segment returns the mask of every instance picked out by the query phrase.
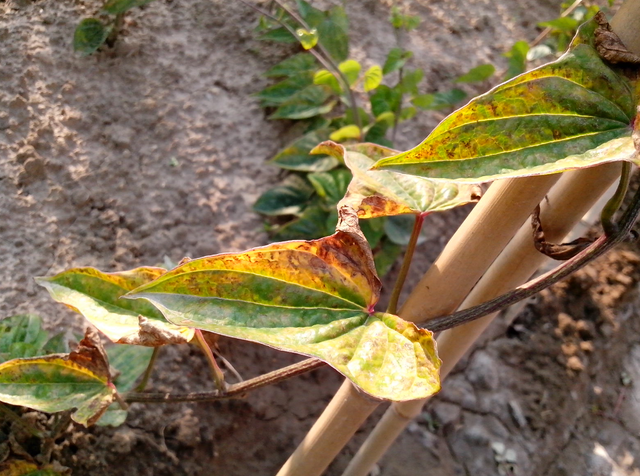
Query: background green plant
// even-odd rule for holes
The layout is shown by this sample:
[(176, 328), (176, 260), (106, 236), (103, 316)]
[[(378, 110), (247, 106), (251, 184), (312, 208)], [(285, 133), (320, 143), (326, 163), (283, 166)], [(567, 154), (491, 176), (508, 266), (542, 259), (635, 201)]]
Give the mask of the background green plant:
[(105, 43), (112, 47), (115, 42), (123, 25), (124, 17), (125, 13), (132, 8), (143, 6), (155, 0), (107, 0), (104, 4), (99, 18), (92, 17), (81, 20), (74, 33), (73, 42), (74, 51), (79, 52), (85, 55), (89, 55), (95, 52)]
[[(404, 34), (418, 27), (420, 22), (417, 16), (405, 14), (397, 6), (391, 9), (390, 21), (395, 31), (396, 46), (390, 49), (383, 65), (373, 64), (365, 69), (358, 61), (349, 58), (349, 22), (343, 6), (335, 6), (326, 11), (320, 11), (304, 0), (297, 0), (294, 5), (277, 4), (273, 10), (261, 16), (257, 31), (261, 40), (298, 43), (304, 51), (285, 59), (266, 72), (265, 76), (278, 81), (255, 94), (272, 119), (290, 120), (301, 134), (272, 158), (269, 163), (291, 172), (282, 183), (262, 194), (254, 205), (254, 210), (271, 218), (266, 228), (276, 240), (311, 239), (330, 234), (337, 222), (336, 205), (345, 193), (353, 175), (342, 161), (331, 156), (310, 154), (311, 149), (321, 141), (329, 139), (338, 143), (369, 142), (392, 148), (399, 123), (415, 118), (419, 110), (448, 110), (466, 98), (466, 93), (458, 88), (432, 93), (424, 93), (424, 70), (411, 67), (412, 52), (402, 47)], [(362, 224), (363, 231), (373, 248), (378, 272), (382, 275), (386, 273), (410, 238), (413, 226), (413, 217), (396, 216), (371, 219)], [(495, 73), (493, 65), (485, 64), (476, 67), (457, 79), (457, 83), (485, 82)]]

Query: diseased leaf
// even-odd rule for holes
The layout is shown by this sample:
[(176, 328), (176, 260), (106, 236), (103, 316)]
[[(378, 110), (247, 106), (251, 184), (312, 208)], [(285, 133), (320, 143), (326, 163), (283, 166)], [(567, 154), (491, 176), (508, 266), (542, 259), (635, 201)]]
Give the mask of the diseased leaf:
[(257, 212), (268, 216), (289, 215), (296, 215), (301, 213), (314, 191), (313, 187), (308, 184), (303, 178), (297, 175), (289, 175), (282, 184), (264, 192), (258, 199), (252, 208)]
[[(368, 218), (406, 214), (419, 214), (427, 212), (442, 211), (479, 200), (481, 192), (478, 186), (443, 182), (384, 171), (370, 171), (371, 166), (378, 160), (394, 155), (396, 151), (374, 144), (358, 144), (347, 147), (328, 141), (320, 144), (313, 152), (341, 156), (353, 175), (346, 194), (338, 206), (347, 205), (357, 211), (359, 218)], [(395, 243), (404, 244), (400, 240)]]
[(159, 311), (146, 303), (120, 299), (121, 296), (134, 289), (155, 279), (166, 271), (161, 268), (145, 267), (123, 272), (104, 273), (94, 268), (74, 268), (47, 278), (36, 278), (36, 282), (48, 290), (53, 299), (64, 304), (82, 314), (111, 340), (117, 343), (153, 346), (187, 342), (191, 340), (194, 333), (193, 329), (177, 327), (167, 322)]
[(468, 182), (484, 182), (506, 177), (516, 177), (555, 173), (576, 168), (590, 167), (601, 163), (622, 160), (634, 160), (630, 125), (635, 115), (635, 101), (630, 82), (603, 63), (594, 48), (592, 41), (595, 24), (591, 22), (582, 26), (570, 50), (558, 60), (515, 78), (476, 98), (441, 122), (422, 144), (411, 150), (379, 161), (373, 169), (386, 169), (419, 176)]
[(371, 91), (377, 88), (381, 83), (383, 75), (382, 68), (378, 65), (374, 65), (367, 70), (364, 75), (364, 88), (365, 92)]
[(0, 362), (18, 358), (32, 357), (44, 354), (44, 349), (49, 339), (48, 333), (42, 329), (42, 321), (38, 316), (32, 315), (21, 315), (10, 317), (0, 321)]
[(490, 78), (495, 72), (495, 67), (491, 64), (483, 64), (469, 70), (467, 73), (457, 78), (455, 82), (460, 83), (482, 82)]
[(143, 298), (157, 306), (168, 319), (179, 325), (187, 325), (229, 336), (257, 342), (283, 350), (321, 358), (349, 378), (362, 389), (378, 398), (400, 400), (424, 398), (439, 389), (437, 370), (440, 365), (431, 334), (395, 316), (372, 312), (379, 295), (380, 287), (369, 248), (363, 244), (364, 239), (353, 233), (339, 231), (333, 235), (317, 240), (278, 243), (240, 253), (215, 255), (188, 262), (129, 295), (132, 299)]
[(88, 329), (84, 339), (80, 343), (77, 350), (68, 355), (60, 354), (24, 359), (16, 359), (0, 364), (0, 401), (15, 405), (19, 405), (46, 412), (55, 412), (76, 409), (72, 416), (75, 421), (84, 425), (89, 425), (97, 421), (113, 400), (115, 389), (110, 381), (108, 361), (95, 331)]
[(88, 18), (81, 21), (76, 28), (73, 39), (73, 45), (74, 51), (79, 52), (85, 55), (89, 55), (95, 52), (98, 48), (104, 44), (109, 34), (109, 30), (105, 27), (101, 21), (95, 18)]
[(305, 134), (291, 143), (270, 160), (270, 162), (284, 169), (302, 172), (322, 172), (330, 170), (334, 168), (339, 164), (338, 160), (331, 156), (311, 155), (310, 152), (316, 145), (329, 137), (329, 131), (322, 129)]

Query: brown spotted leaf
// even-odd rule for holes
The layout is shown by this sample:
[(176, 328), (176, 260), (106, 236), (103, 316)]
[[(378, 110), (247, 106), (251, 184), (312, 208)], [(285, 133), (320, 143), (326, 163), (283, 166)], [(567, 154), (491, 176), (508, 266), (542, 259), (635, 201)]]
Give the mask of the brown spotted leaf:
[(397, 151), (375, 144), (367, 143), (344, 146), (331, 141), (325, 141), (315, 148), (312, 152), (335, 156), (346, 164), (353, 176), (344, 199), (338, 204), (338, 208), (347, 205), (358, 211), (359, 218), (370, 218), (408, 214), (419, 214), (427, 212), (443, 211), (478, 200), (482, 191), (477, 185), (445, 182), (406, 175), (388, 171), (374, 171), (370, 170), (376, 161), (382, 158), (394, 155)]
[(431, 333), (422, 331), (394, 316), (376, 313), (372, 310), (379, 297), (380, 287), (370, 250), (363, 236), (358, 233), (356, 212), (347, 208), (341, 210), (339, 229), (334, 235), (316, 240), (282, 242), (237, 253), (228, 253), (196, 259), (186, 263), (128, 294), (129, 298), (146, 300), (158, 307), (169, 321), (177, 325), (201, 329), (228, 336), (261, 343), (282, 350), (318, 357), (341, 372), (364, 390), (379, 398), (394, 400), (406, 400), (426, 397), (439, 389), (437, 369), (439, 365)]
[(589, 167), (610, 161), (636, 160), (630, 137), (636, 102), (633, 86), (629, 80), (601, 59), (594, 45), (594, 31), (598, 24), (593, 20), (581, 26), (567, 53), (556, 61), (514, 78), (475, 99), (443, 120), (425, 140), (414, 149), (379, 160), (373, 168), (380, 170), (391, 170), (417, 176), (469, 182), (485, 182), (499, 178), (527, 176), (556, 173), (571, 169)]
[(13, 359), (0, 365), (0, 401), (11, 404), (23, 406), (46, 412), (56, 412), (75, 409), (71, 416), (75, 421), (84, 425), (90, 425), (97, 421), (114, 400), (115, 388), (110, 380), (109, 367), (104, 350), (95, 331), (89, 329), (77, 349), (69, 354), (52, 354), (47, 356), (24, 359)]

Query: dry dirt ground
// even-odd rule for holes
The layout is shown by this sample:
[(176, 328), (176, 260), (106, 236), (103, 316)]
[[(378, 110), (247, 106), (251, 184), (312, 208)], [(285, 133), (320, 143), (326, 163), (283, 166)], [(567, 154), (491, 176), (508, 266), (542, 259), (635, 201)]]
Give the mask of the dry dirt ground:
[[(239, 250), (268, 243), (260, 218), (250, 211), (255, 198), (278, 180), (279, 172), (264, 163), (287, 140), (288, 124), (268, 121), (251, 95), (267, 84), (259, 74), (292, 52), (254, 39), (255, 13), (239, 2), (216, 0), (160, 0), (131, 12), (117, 47), (86, 58), (75, 55), (71, 48), (72, 33), (79, 20), (98, 11), (102, 2), (90, 0), (0, 0), (0, 258), (0, 318), (26, 312), (44, 316), (48, 330), (83, 329), (82, 318), (54, 303), (31, 279), (81, 265), (113, 271), (214, 253)], [(456, 369), (421, 418), (406, 431), (379, 465), (378, 474), (387, 476), (428, 475), (640, 475), (640, 299), (637, 293), (639, 250), (631, 245), (608, 256), (532, 301), (512, 323), (500, 318), (479, 345)], [(56, 442), (53, 457), (78, 475), (270, 475), (277, 471), (330, 399), (341, 380), (332, 370), (325, 369), (255, 392), (243, 400), (203, 404), (133, 405), (126, 424), (118, 428), (71, 428), (68, 436)], [(537, 22), (557, 17), (558, 0), (422, 0), (404, 3), (424, 21), (406, 42), (426, 74), (426, 93), (450, 87), (450, 81), (477, 64), (491, 62), (505, 68), (503, 53), (518, 39), (534, 39)], [(369, 0), (346, 2), (352, 25), (352, 56), (381, 63), (394, 40), (388, 21), (389, 1)], [(157, 391), (201, 391), (211, 389), (207, 368), (197, 349), (184, 345), (164, 349), (150, 388)], [(223, 340), (222, 351), (246, 377), (298, 360), (255, 345)], [(420, 248), (413, 274), (414, 280), (432, 261), (465, 213), (454, 212), (429, 219), (430, 240)], [(425, 114), (402, 129), (398, 147), (406, 148), (419, 142), (441, 117)], [(339, 475), (373, 423), (374, 417), (329, 469), (327, 474)]]

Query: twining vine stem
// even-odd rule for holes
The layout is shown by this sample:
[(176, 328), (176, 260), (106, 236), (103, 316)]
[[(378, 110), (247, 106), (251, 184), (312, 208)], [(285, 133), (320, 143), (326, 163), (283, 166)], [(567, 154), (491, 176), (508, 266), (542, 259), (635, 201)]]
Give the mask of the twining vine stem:
[[(445, 316), (432, 319), (422, 326), (434, 332), (448, 329), (459, 326), (506, 308), (515, 303), (528, 298), (534, 295), (580, 269), (618, 244), (626, 240), (640, 214), (640, 188), (635, 194), (629, 206), (619, 221), (607, 231), (590, 246), (571, 259), (564, 262), (555, 269), (503, 295), (479, 305)], [(176, 394), (166, 393), (128, 393), (123, 395), (124, 400), (129, 403), (137, 402), (156, 403), (183, 402), (202, 402), (240, 397), (249, 391), (299, 375), (326, 365), (323, 361), (316, 358), (310, 358), (300, 362), (236, 384), (229, 385), (224, 392), (219, 391), (203, 393)], [(621, 186), (626, 188), (626, 180), (622, 180)], [(605, 215), (613, 215), (611, 208)], [(618, 192), (612, 200), (618, 200)]]

